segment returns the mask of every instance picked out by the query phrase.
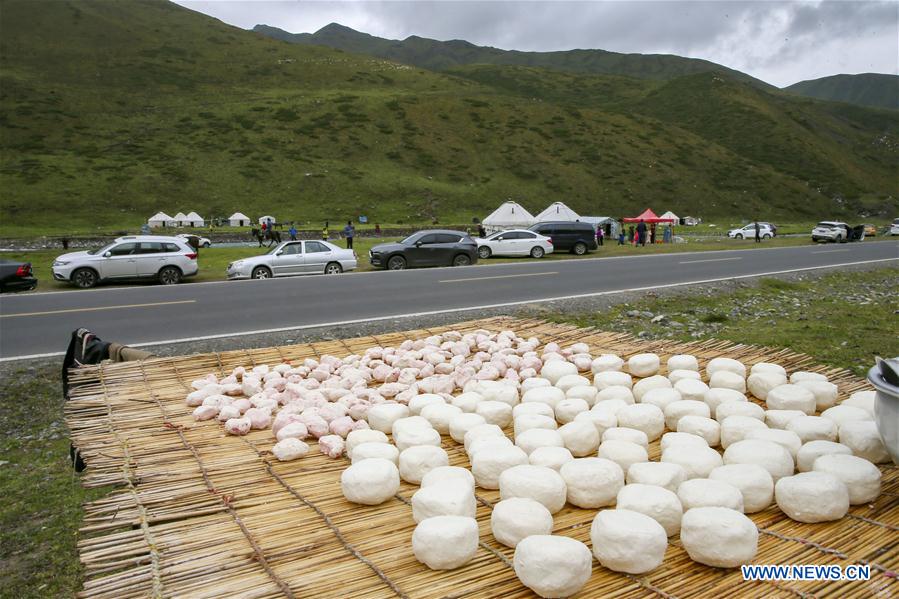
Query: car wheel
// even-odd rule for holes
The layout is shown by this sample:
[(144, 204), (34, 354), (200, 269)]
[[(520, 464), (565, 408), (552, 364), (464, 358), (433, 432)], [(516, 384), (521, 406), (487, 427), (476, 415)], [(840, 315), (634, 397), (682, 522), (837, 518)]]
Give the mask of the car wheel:
[(541, 246), (536, 246), (531, 249), (530, 254), (532, 258), (541, 258), (545, 255), (545, 251)]
[(393, 256), (388, 260), (387, 265), (388, 270), (402, 270), (406, 268), (406, 260), (401, 256)]
[(478, 249), (478, 254), (479, 258), (484, 259), (488, 259), (492, 253), (490, 248), (486, 246), (479, 246)]
[(253, 269), (253, 270), (251, 275), (253, 279), (268, 279), (272, 277), (272, 273), (270, 269), (266, 267), (257, 267)]
[(771, 237), (771, 235), (769, 234), (765, 234), (761, 237), (764, 239), (770, 239)]
[(337, 262), (333, 262), (327, 264), (325, 268), (325, 274), (329, 275), (333, 275), (342, 273), (343, 269), (341, 265)]
[(87, 268), (82, 268), (76, 270), (72, 275), (71, 280), (78, 288), (92, 288), (98, 283), (98, 275), (94, 270)]
[(582, 242), (578, 242), (573, 246), (572, 250), (575, 255), (583, 255), (587, 253), (587, 245)]
[(211, 247), (211, 242), (205, 242), (202, 247), (207, 248)]
[(838, 235), (835, 240), (836, 243), (843, 243), (844, 241), (842, 236), (840, 235)]
[(452, 266), (466, 266), (471, 265), (471, 258), (466, 254), (459, 254), (454, 257), (452, 262)]
[(181, 271), (177, 268), (172, 266), (168, 266), (161, 269), (158, 274), (159, 282), (165, 285), (174, 285), (180, 283), (181, 279)]
[(741, 234), (737, 234), (736, 233), (735, 238), (739, 240), (743, 240), (744, 238), (745, 237)]

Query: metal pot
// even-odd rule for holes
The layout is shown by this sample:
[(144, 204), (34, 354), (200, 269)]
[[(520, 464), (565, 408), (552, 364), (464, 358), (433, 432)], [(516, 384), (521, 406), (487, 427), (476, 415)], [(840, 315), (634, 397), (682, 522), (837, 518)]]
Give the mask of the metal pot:
[(899, 466), (899, 387), (886, 381), (881, 371), (881, 365), (879, 364), (869, 369), (868, 380), (876, 389), (876, 396), (874, 408), (875, 421), (882, 440), (894, 463)]

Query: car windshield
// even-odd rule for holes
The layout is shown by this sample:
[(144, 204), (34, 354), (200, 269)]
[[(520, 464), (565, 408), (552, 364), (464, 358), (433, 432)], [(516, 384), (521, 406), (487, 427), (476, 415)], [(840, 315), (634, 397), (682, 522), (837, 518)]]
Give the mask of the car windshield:
[(499, 231), (487, 237), (486, 239), (490, 240), (494, 240), (498, 237), (503, 235), (504, 231)]
[(401, 241), (400, 243), (404, 245), (411, 245), (415, 243), (424, 233), (418, 232), (409, 236)]
[(99, 248), (95, 248), (93, 249), (87, 250), (87, 253), (91, 255), (102, 255), (106, 251), (111, 248), (115, 242), (108, 244)]

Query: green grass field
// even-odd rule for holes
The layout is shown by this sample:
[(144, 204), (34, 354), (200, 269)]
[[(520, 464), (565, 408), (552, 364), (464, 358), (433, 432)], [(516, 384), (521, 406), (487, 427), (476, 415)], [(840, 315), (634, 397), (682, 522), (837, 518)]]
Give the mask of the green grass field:
[[(741, 249), (752, 249), (760, 247), (750, 240), (741, 241), (718, 237), (701, 237), (683, 244), (658, 244), (654, 246), (636, 247), (629, 245), (619, 246), (614, 242), (608, 242), (597, 250), (580, 257), (567, 252), (557, 252), (546, 256), (541, 260), (552, 261), (603, 257), (632, 256), (663, 253)], [(189, 279), (184, 283), (225, 280), (227, 265), (235, 260), (265, 253), (269, 248), (247, 247), (213, 247), (200, 250), (199, 257), (200, 273)], [(33, 270), (39, 281), (38, 291), (77, 289), (69, 284), (53, 281), (51, 270), (52, 261), (63, 252), (59, 250), (39, 250), (25, 253), (1, 253), (0, 257), (31, 262)], [(368, 263), (368, 251), (373, 245), (397, 240), (397, 238), (375, 238), (361, 237), (356, 239), (354, 249), (359, 259), (358, 272), (376, 270)], [(780, 237), (763, 242), (762, 247), (788, 247), (806, 245), (811, 243), (807, 237)], [(518, 258), (505, 258), (493, 257), (486, 260), (479, 260), (478, 265), (534, 260), (528, 257)], [(344, 240), (331, 240), (343, 248)]]
[[(804, 351), (821, 363), (849, 368), (860, 375), (873, 363), (873, 355), (899, 355), (899, 341), (893, 332), (899, 303), (894, 292), (899, 283), (899, 269), (891, 268), (859, 273), (849, 271), (799, 283), (767, 278), (759, 286), (722, 294), (691, 293), (673, 298), (651, 299), (601, 312), (547, 315), (554, 320), (634, 333), (646, 330), (651, 336), (677, 339), (720, 338)], [(108, 489), (83, 489), (69, 462), (58, 365), (8, 368), (0, 379), (0, 490), (4, 499), (0, 504), (0, 566), (3, 580), (0, 596), (21, 598), (70, 597), (80, 590), (81, 574), (76, 547), (82, 516), (80, 504), (102, 496)], [(625, 316), (626, 310), (649, 310), (703, 329), (697, 338), (686, 330), (679, 332), (667, 326)]]

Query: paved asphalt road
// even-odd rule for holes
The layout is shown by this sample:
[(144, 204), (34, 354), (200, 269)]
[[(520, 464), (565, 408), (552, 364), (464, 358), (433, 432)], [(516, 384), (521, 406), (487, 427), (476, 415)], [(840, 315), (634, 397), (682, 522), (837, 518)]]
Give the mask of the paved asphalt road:
[(208, 336), (216, 336), (408, 315), (413, 313), (449, 311), (671, 285), (874, 261), (899, 260), (899, 244), (893, 241), (751, 250), (712, 251), (615, 258), (507, 263), (471, 268), (447, 268), (302, 277), (256, 281), (202, 283), (167, 286), (140, 284), (133, 286), (80, 291), (11, 295), (0, 298), (0, 360), (63, 351), (71, 331), (84, 325), (104, 338), (130, 344), (142, 344)]

